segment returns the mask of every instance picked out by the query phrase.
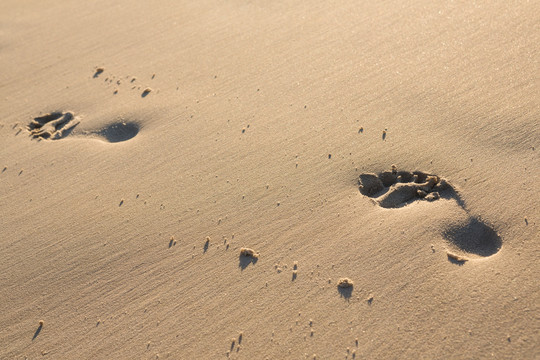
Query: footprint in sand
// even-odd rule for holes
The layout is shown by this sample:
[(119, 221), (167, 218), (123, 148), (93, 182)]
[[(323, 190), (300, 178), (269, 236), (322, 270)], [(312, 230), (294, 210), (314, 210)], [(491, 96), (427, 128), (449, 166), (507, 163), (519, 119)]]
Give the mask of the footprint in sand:
[(439, 200), (452, 200), (466, 212), (467, 220), (458, 224), (454, 224), (443, 230), (443, 236), (449, 245), (448, 260), (454, 263), (461, 264), (470, 259), (487, 257), (496, 254), (502, 246), (502, 240), (495, 230), (476, 216), (471, 215), (455, 188), (445, 180), (436, 175), (426, 173), (419, 171), (410, 172), (406, 171), (399, 171), (392, 165), (392, 171), (382, 172), (378, 174), (368, 173), (360, 175), (358, 182), (361, 194), (370, 198), (375, 203), (384, 208), (395, 209), (402, 208), (415, 202), (431, 202)]
[(96, 139), (111, 143), (116, 143), (129, 140), (136, 136), (140, 130), (140, 125), (136, 122), (116, 121), (98, 129), (84, 130), (75, 129), (81, 122), (79, 118), (75, 116), (73, 112), (68, 111), (66, 112), (53, 112), (33, 119), (27, 127), (31, 137), (37, 139), (55, 140), (62, 139), (68, 136), (75, 137), (83, 137)]

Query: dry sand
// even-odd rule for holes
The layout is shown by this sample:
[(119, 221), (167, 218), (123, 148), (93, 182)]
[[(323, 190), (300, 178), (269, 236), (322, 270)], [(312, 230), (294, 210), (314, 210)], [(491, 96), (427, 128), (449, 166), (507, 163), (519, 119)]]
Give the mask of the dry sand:
[(340, 1), (312, 2), (270, 1), (1, 1), (0, 8), (0, 359), (107, 359), (395, 359), (402, 358), (449, 359), (505, 358), (531, 359), (540, 357), (539, 211), (540, 135), (540, 5), (539, 1), (462, 2)]

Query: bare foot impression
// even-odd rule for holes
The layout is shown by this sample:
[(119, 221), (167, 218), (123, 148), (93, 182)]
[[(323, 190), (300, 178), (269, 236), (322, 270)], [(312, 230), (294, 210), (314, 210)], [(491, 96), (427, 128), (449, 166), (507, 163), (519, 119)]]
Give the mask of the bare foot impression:
[(135, 137), (140, 130), (140, 125), (136, 122), (117, 121), (98, 129), (84, 130), (75, 129), (80, 123), (80, 119), (74, 115), (71, 111), (62, 112), (58, 111), (34, 118), (27, 127), (31, 137), (35, 139), (56, 140), (62, 139), (68, 136), (92, 138), (111, 143), (116, 143), (126, 141)]
[(369, 198), (376, 204), (383, 208), (392, 209), (399, 209), (416, 202), (432, 202), (442, 199), (455, 201), (467, 214), (467, 221), (450, 226), (444, 230), (442, 235), (447, 242), (450, 248), (447, 252), (449, 262), (462, 265), (470, 259), (487, 257), (496, 254), (502, 246), (502, 240), (495, 230), (476, 216), (471, 215), (465, 204), (453, 186), (445, 180), (436, 175), (426, 173), (419, 171), (410, 172), (406, 171), (398, 171), (393, 164), (391, 171), (387, 171), (377, 174), (369, 173), (361, 174), (358, 180), (360, 193)]

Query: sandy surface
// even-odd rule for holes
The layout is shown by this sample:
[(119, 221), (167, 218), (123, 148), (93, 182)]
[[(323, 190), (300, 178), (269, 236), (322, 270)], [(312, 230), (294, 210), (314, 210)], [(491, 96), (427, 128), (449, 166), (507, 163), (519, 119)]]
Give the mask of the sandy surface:
[[(540, 357), (539, 211), (540, 135), (540, 2), (458, 2), (336, 1), (297, 3), (286, 1), (3, 1), (0, 9), (0, 359), (220, 359), (294, 359), (503, 358), (531, 359)], [(239, 256), (242, 247), (253, 249), (259, 258)], [(353, 287), (337, 287), (341, 278), (351, 279)]]

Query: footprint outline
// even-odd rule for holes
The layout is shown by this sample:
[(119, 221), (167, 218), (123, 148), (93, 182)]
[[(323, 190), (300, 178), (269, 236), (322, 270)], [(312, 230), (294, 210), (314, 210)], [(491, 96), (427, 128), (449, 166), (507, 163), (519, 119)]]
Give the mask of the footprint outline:
[[(454, 186), (445, 179), (437, 175), (419, 171), (397, 171), (394, 164), (391, 171), (384, 171), (377, 174), (373, 173), (363, 173), (358, 178), (358, 182), (360, 193), (382, 208), (389, 209), (399, 209), (420, 201), (432, 202), (441, 199), (454, 200), (461, 209), (468, 215), (467, 220), (458, 224), (451, 224), (444, 229), (441, 235), (449, 245), (451, 249), (447, 249), (449, 262), (462, 264), (469, 259), (487, 258), (499, 252), (502, 247), (502, 239), (492, 225), (488, 224), (479, 216), (472, 214)], [(465, 261), (461, 262), (452, 261), (456, 255), (452, 251), (457, 251)]]
[(139, 133), (141, 126), (137, 121), (114, 121), (101, 128), (89, 130), (74, 131), (77, 126), (81, 123), (80, 118), (71, 111), (54, 111), (34, 118), (26, 127), (31, 138), (42, 140), (57, 140), (65, 138), (69, 136), (78, 137), (82, 137), (98, 139), (110, 143), (117, 143), (126, 141), (132, 139)]

